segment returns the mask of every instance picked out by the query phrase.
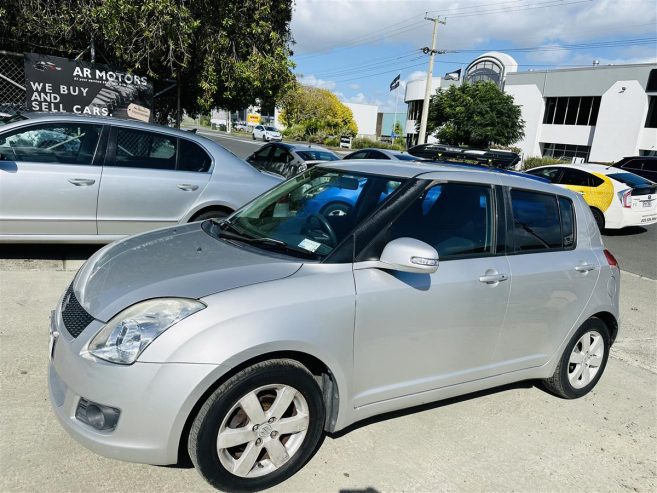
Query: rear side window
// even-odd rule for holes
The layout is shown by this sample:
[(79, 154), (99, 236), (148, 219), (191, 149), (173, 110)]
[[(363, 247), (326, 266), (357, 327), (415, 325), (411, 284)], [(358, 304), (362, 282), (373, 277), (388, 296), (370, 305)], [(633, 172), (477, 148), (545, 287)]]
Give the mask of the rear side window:
[(176, 166), (176, 152), (177, 140), (175, 137), (144, 131), (122, 128), (117, 128), (116, 147), (116, 166), (124, 167), (169, 170), (174, 170)]
[(210, 168), (212, 160), (205, 150), (195, 143), (184, 139), (179, 139), (178, 160), (177, 170), (182, 171), (203, 172), (207, 172)]
[(71, 123), (46, 123), (12, 131), (0, 137), (0, 153), (5, 155), (6, 159), (22, 162), (91, 165), (95, 153), (102, 127), (98, 125)]
[(542, 193), (513, 189), (511, 193), (511, 204), (513, 220), (511, 227), (514, 252), (527, 252), (561, 248), (563, 243), (559, 207), (556, 196)]
[(347, 156), (343, 159), (365, 159), (367, 155), (368, 151), (359, 151), (355, 153)]
[(565, 185), (589, 187), (596, 187), (603, 183), (603, 180), (587, 172), (575, 169), (567, 168), (563, 168), (563, 173), (558, 183)]
[(386, 155), (383, 153), (379, 151), (372, 150), (369, 154), (369, 159), (382, 159), (389, 160), (390, 158)]

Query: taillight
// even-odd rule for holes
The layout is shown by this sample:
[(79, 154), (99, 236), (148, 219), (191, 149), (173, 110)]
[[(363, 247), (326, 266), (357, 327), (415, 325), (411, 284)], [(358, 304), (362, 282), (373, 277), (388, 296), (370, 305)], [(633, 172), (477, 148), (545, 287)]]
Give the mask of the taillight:
[(632, 198), (631, 200), (632, 192), (632, 191), (633, 190), (629, 189), (618, 193), (620, 201), (621, 201), (622, 205), (622, 207), (627, 208), (631, 208), (632, 204)]
[(614, 256), (609, 250), (605, 249), (604, 254), (607, 260), (608, 264), (612, 267), (620, 268), (618, 262)]

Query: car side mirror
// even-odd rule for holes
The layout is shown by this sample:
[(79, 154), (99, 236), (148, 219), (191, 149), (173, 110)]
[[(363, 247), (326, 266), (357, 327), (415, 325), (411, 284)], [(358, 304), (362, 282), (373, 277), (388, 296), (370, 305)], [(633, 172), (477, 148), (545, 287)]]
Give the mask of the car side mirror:
[(384, 248), (379, 260), (380, 267), (402, 272), (421, 273), (430, 274), (436, 272), (439, 262), (439, 258), (438, 253), (435, 248), (424, 242), (416, 239), (405, 237), (390, 241)]

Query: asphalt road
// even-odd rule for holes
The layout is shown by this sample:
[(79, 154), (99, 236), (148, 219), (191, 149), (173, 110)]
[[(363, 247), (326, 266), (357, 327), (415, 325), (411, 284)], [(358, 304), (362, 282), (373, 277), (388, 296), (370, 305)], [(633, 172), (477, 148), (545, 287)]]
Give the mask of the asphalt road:
[[(609, 230), (604, 232), (603, 239), (605, 245), (616, 257), (622, 269), (652, 279), (657, 279), (657, 224), (647, 228), (639, 227), (627, 228), (620, 230)], [(228, 136), (216, 132), (198, 131), (203, 135), (211, 138), (242, 158), (246, 158), (264, 143), (256, 142), (240, 137)]]

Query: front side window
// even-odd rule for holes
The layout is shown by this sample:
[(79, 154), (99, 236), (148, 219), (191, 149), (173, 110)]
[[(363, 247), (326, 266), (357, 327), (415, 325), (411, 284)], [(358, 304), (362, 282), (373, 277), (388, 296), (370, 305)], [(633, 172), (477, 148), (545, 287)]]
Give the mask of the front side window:
[(359, 151), (345, 157), (344, 159), (365, 159), (368, 153), (368, 151)]
[(177, 138), (152, 132), (122, 128), (117, 128), (116, 136), (116, 155), (115, 162), (116, 166), (125, 167), (170, 170), (175, 170), (176, 164)]
[(513, 189), (511, 193), (511, 204), (513, 220), (512, 227), (512, 239), (515, 252), (523, 252), (562, 248), (562, 236), (559, 209), (556, 195)]
[(487, 255), (493, 253), (493, 208), (492, 204), (493, 190), (490, 186), (459, 183), (449, 183), (433, 186), (413, 203), (391, 227), (387, 241), (403, 237), (414, 238), (425, 242), (434, 247), (442, 260), (454, 257)]
[(234, 214), (229, 221), (219, 225), (209, 223), (203, 227), (211, 235), (228, 240), (242, 241), (258, 247), (305, 258), (323, 259), (367, 217), (395, 191), (403, 180), (391, 177), (362, 175), (344, 171), (335, 171), (319, 168), (313, 168), (269, 191)]
[(537, 176), (544, 178), (548, 180), (552, 183), (556, 183), (559, 177), (561, 172), (561, 168), (555, 167), (551, 167), (549, 168), (545, 168), (535, 169), (527, 171), (527, 173), (532, 175)]
[(4, 135), (0, 136), (0, 154), (4, 155), (6, 159), (17, 161), (45, 163), (91, 165), (95, 154), (102, 127), (97, 125), (70, 123), (47, 123), (11, 131)]

